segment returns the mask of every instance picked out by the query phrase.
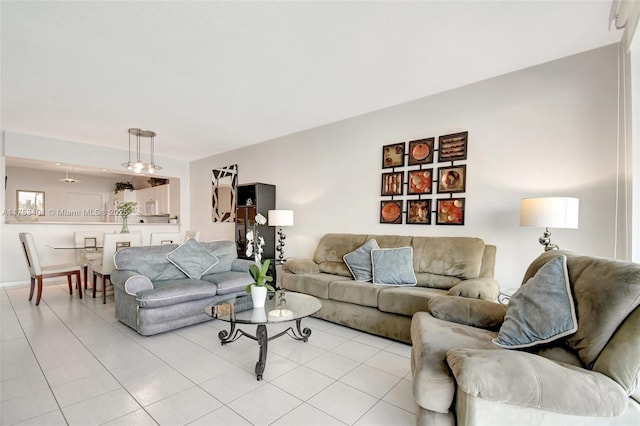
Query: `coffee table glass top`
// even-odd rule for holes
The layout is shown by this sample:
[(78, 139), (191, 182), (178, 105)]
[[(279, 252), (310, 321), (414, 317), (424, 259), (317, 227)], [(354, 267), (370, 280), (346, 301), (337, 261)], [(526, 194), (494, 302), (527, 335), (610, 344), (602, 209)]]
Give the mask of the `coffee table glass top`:
[[(239, 312), (235, 312), (235, 317), (232, 321), (239, 324), (262, 324), (289, 321), (296, 320), (307, 317), (319, 311), (322, 306), (319, 300), (312, 296), (298, 293), (286, 292), (279, 290), (275, 294), (271, 293), (267, 297), (264, 308), (255, 308)], [(233, 319), (228, 315), (224, 316), (219, 316), (218, 319), (229, 322)], [(206, 312), (211, 315), (211, 310), (207, 308)]]

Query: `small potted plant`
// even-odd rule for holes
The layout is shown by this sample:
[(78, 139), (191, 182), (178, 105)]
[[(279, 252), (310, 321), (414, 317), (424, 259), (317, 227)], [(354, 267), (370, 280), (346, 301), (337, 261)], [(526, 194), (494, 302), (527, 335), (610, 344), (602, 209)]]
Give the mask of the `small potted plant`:
[(132, 183), (127, 181), (123, 181), (121, 182), (117, 182), (115, 183), (114, 194), (118, 194), (117, 193), (125, 190), (129, 190), (131, 191), (135, 190), (135, 189)]

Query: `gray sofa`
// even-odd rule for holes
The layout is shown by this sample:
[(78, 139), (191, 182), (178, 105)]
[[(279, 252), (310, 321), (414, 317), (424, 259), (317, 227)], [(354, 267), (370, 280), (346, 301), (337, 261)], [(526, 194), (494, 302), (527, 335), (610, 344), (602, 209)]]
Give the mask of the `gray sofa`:
[[(319, 242), (312, 259), (292, 259), (284, 263), (281, 284), (284, 289), (312, 295), (320, 299), (323, 308), (313, 316), (374, 334), (409, 343), (411, 342), (410, 329), (412, 316), (417, 312), (426, 310), (430, 299), (443, 295), (453, 295), (491, 300), (496, 300), (499, 293), (499, 284), (493, 279), (496, 249), (495, 245), (486, 245), (480, 238), (456, 237), (428, 237), (385, 235), (346, 234), (326, 234)], [(418, 283), (414, 286), (384, 285), (356, 281), (344, 261), (345, 255), (356, 250), (374, 238), (381, 248), (411, 247), (413, 251), (413, 270)]]
[[(530, 266), (524, 276), (524, 285), (511, 299), (508, 306), (461, 298), (438, 298), (431, 301), (430, 312), (416, 313), (412, 325), (412, 367), (414, 396), (418, 405), (417, 424), (443, 426), (502, 425), (640, 425), (640, 264), (586, 256), (555, 250), (541, 254)], [(525, 333), (515, 333), (517, 339), (524, 339), (525, 346), (510, 345), (506, 348), (494, 344), (504, 342), (503, 334), (514, 336), (514, 324), (522, 313), (527, 320), (520, 324)], [(553, 292), (553, 283), (559, 280), (570, 290), (560, 294)], [(564, 332), (564, 318), (572, 317), (572, 327)], [(549, 273), (564, 261), (562, 273)], [(560, 304), (564, 298), (568, 306), (573, 299), (574, 308)], [(539, 314), (547, 308), (549, 315)]]
[[(198, 279), (191, 278), (168, 260), (167, 255), (178, 248), (177, 244), (125, 248), (118, 251), (114, 257), (115, 268), (111, 275), (111, 280), (114, 286), (115, 306), (115, 314), (117, 319), (143, 335), (151, 335), (205, 321), (212, 319), (204, 313), (204, 307), (245, 294), (245, 287), (254, 281), (247, 270), (252, 261), (237, 259), (235, 243), (231, 241), (216, 241), (210, 242), (198, 243), (217, 259), (217, 263)], [(191, 261), (195, 256), (185, 256), (187, 261)]]

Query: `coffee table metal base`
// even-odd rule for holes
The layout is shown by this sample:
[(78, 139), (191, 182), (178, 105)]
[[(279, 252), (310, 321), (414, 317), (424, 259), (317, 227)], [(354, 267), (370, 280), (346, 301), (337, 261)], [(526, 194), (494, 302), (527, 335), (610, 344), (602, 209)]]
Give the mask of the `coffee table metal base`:
[(255, 373), (258, 381), (262, 380), (264, 370), (266, 365), (268, 342), (286, 334), (295, 339), (300, 340), (306, 343), (311, 333), (310, 328), (301, 328), (301, 322), (302, 318), (296, 320), (296, 328), (290, 327), (285, 330), (277, 334), (270, 337), (268, 335), (267, 329), (265, 324), (258, 324), (255, 336), (248, 333), (236, 327), (236, 322), (230, 321), (230, 331), (223, 330), (218, 333), (218, 336), (222, 345), (233, 342), (244, 336), (258, 342), (259, 348), (259, 358), (255, 367)]

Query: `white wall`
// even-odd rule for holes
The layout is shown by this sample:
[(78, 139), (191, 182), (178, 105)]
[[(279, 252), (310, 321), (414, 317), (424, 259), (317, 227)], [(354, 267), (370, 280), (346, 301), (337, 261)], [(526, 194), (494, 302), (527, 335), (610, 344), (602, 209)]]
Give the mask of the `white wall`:
[(631, 170), (635, 171), (629, 179), (632, 192), (632, 196), (627, 206), (627, 211), (630, 218), (632, 231), (630, 235), (637, 236), (631, 241), (632, 259), (635, 262), (640, 262), (640, 151), (640, 31), (636, 31), (631, 43), (629, 56), (631, 64), (630, 69), (634, 71), (630, 75), (632, 94), (631, 106), (629, 110), (628, 115), (632, 128), (632, 143), (626, 142), (630, 152), (628, 161), (631, 165)]
[[(65, 170), (56, 171), (19, 167), (6, 166), (7, 183), (6, 188), (6, 210), (16, 209), (16, 190), (32, 190), (45, 192), (45, 204), (44, 215), (37, 219), (41, 221), (84, 222), (92, 222), (105, 221), (105, 216), (79, 215), (68, 215), (69, 203), (69, 195), (85, 194), (101, 199), (101, 205), (95, 208), (102, 210), (107, 210), (113, 206), (107, 206), (116, 178), (99, 177), (86, 175), (73, 175), (80, 182), (72, 183), (66, 183), (59, 180), (65, 177)], [(82, 206), (86, 209), (95, 207), (90, 206)]]
[[(450, 91), (241, 149), (191, 162), (191, 227), (201, 231), (203, 240), (233, 237), (233, 224), (211, 223), (211, 168), (234, 164), (239, 165), (239, 183), (262, 182), (277, 185), (277, 208), (295, 210), (295, 226), (287, 231), (286, 257), (311, 257), (319, 237), (329, 232), (442, 236), (476, 236), (498, 247), (496, 277), (506, 289), (519, 284), (527, 266), (542, 250), (537, 240), (543, 229), (519, 227), (519, 203), (521, 198), (533, 196), (574, 196), (580, 198), (580, 230), (552, 230), (552, 240), (565, 249), (600, 256), (614, 256), (616, 154), (617, 59), (616, 44)], [(379, 213), (382, 145), (451, 133), (469, 131), (469, 152), (467, 161), (466, 222), (464, 226), (387, 225), (379, 223)], [(390, 81), (389, 85), (402, 85), (403, 81)]]
[[(0, 285), (4, 285), (28, 281), (29, 277), (23, 255), (20, 249), (18, 236), (18, 232), (33, 232), (43, 263), (50, 263), (73, 261), (73, 255), (47, 248), (47, 244), (66, 242), (71, 242), (75, 231), (100, 229), (106, 232), (119, 232), (119, 225), (38, 224), (6, 224), (3, 218), (0, 222)], [(81, 143), (18, 133), (7, 131), (2, 131), (2, 156), (1, 167), (5, 176), (5, 156), (42, 160), (67, 164), (80, 164), (88, 167), (105, 168), (113, 170), (122, 170), (121, 163), (129, 156), (127, 151), (92, 145)], [(139, 231), (143, 233), (143, 241), (149, 241), (150, 232), (183, 232), (189, 228), (189, 163), (185, 161), (156, 156), (156, 160), (163, 168), (161, 177), (174, 177), (179, 179), (180, 186), (181, 226), (149, 224), (128, 226), (132, 232)], [(0, 193), (0, 201), (3, 212), (9, 207), (5, 205), (5, 188), (3, 184)], [(123, 147), (126, 147), (126, 135), (123, 139)]]

